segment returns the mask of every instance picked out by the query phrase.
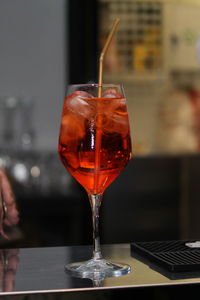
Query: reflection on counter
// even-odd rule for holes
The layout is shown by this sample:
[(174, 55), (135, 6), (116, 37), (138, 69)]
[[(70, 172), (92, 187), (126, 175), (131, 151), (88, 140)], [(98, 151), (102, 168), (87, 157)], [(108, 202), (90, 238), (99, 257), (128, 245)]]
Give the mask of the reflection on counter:
[(12, 245), (17, 241), (21, 239), (22, 235), (19, 229), (18, 230), (19, 218), (19, 210), (17, 206), (16, 199), (16, 198), (8, 177), (5, 171), (1, 167), (0, 170), (0, 246), (4, 248)]
[(5, 250), (0, 250), (0, 288), (1, 292), (10, 292), (14, 291), (15, 287), (15, 275), (19, 261), (19, 249), (3, 249)]

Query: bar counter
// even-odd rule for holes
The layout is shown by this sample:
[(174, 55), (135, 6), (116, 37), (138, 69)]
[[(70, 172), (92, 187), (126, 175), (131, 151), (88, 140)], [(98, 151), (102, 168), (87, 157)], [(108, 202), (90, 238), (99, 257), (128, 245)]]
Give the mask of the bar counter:
[[(132, 293), (137, 292), (142, 289), (166, 287), (170, 287), (174, 286), (179, 287), (200, 287), (200, 277), (193, 277), (181, 279), (171, 279), (157, 271), (150, 266), (131, 256), (130, 244), (114, 244), (110, 245), (102, 245), (102, 251), (105, 259), (115, 262), (123, 262), (128, 263), (131, 267), (131, 273), (120, 277), (106, 278), (104, 280), (95, 282), (89, 279), (76, 278), (70, 276), (65, 272), (64, 265), (70, 262), (81, 261), (91, 257), (91, 246), (51, 247), (11, 249), (9, 250), (2, 250), (1, 257), (4, 256), (3, 263), (3, 267), (0, 271), (1, 289), (0, 296), (7, 295), (24, 295), (49, 294), (62, 294), (61, 296), (68, 294), (68, 299), (73, 298), (73, 294), (80, 295), (80, 300), (82, 292), (90, 293), (104, 292), (109, 291), (109, 293), (119, 291), (116, 293), (127, 292)], [(15, 264), (11, 263), (15, 258)]]

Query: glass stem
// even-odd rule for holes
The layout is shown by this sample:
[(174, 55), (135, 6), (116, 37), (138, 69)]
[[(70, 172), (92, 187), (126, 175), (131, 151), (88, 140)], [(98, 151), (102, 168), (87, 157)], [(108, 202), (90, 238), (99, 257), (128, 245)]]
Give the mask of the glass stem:
[(89, 195), (89, 198), (92, 210), (92, 214), (93, 230), (93, 259), (97, 260), (102, 259), (102, 257), (100, 245), (99, 225), (99, 210), (101, 205), (102, 195), (100, 194), (93, 194)]

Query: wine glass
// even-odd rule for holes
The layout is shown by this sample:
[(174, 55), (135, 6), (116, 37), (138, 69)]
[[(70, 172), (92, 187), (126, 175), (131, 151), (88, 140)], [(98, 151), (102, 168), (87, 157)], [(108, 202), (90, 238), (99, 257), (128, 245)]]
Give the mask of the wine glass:
[(121, 85), (111, 84), (104, 84), (100, 86), (97, 84), (79, 84), (75, 85), (69, 85), (64, 103), (60, 128), (59, 143), (58, 149), (60, 158), (65, 167), (70, 173), (85, 189), (88, 195), (92, 211), (93, 229), (93, 256), (89, 261), (74, 263), (65, 266), (66, 270), (76, 277), (89, 278), (100, 278), (120, 276), (130, 272), (130, 266), (126, 264), (107, 262), (102, 256), (100, 245), (99, 230), (99, 211), (104, 191), (126, 166), (131, 157), (131, 144), (129, 123), (125, 95)]

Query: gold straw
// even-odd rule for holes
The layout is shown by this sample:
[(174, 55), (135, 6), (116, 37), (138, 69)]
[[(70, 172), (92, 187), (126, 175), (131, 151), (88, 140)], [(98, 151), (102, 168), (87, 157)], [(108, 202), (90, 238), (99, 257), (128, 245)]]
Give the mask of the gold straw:
[[(94, 177), (94, 186), (95, 194), (97, 190), (98, 191), (99, 178), (98, 174), (100, 165), (100, 155), (101, 141), (102, 131), (101, 127), (102, 119), (99, 114), (98, 121), (98, 125), (96, 131), (95, 151), (95, 169), (96, 171)], [(109, 34), (103, 49), (100, 55), (99, 62), (99, 70), (98, 93), (98, 97), (99, 99), (102, 95), (102, 91), (103, 73), (103, 67), (104, 57), (107, 50), (109, 46), (117, 26), (120, 20), (119, 18), (116, 18), (114, 22), (111, 30)]]
[(103, 73), (103, 67), (104, 57), (106, 53), (111, 41), (116, 29), (118, 24), (120, 20), (119, 18), (116, 18), (114, 22), (111, 30), (109, 34), (103, 49), (100, 55), (99, 62), (99, 70), (98, 87), (98, 97), (101, 97), (102, 91)]

